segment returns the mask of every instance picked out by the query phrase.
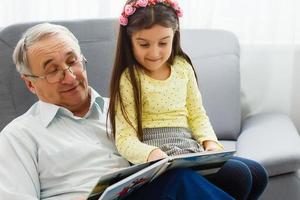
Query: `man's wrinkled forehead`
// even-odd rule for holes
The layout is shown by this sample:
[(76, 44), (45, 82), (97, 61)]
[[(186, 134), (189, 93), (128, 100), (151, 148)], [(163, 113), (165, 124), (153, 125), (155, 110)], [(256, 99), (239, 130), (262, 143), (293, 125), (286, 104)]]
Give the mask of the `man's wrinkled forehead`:
[(45, 54), (50, 54), (52, 53), (66, 51), (71, 52), (75, 52), (76, 54), (80, 54), (80, 48), (77, 42), (73, 40), (70, 36), (61, 34), (56, 34), (58, 35), (53, 35), (45, 37), (42, 38), (34, 43), (29, 47), (28, 48), (28, 53), (31, 54), (31, 53), (38, 54), (44, 53)]
[(64, 60), (68, 55), (80, 56), (80, 49), (78, 43), (76, 42), (70, 37), (66, 35), (55, 35), (53, 36), (45, 37), (32, 45), (28, 48), (27, 55), (30, 61), (36, 60), (36, 63), (38, 60), (39, 65), (43, 65), (49, 61), (50, 60), (57, 60), (55, 59)]

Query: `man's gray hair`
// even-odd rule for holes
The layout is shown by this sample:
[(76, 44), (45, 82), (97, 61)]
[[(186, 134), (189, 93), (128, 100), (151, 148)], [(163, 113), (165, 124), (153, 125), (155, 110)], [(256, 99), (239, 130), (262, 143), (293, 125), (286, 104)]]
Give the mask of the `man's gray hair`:
[(66, 27), (59, 25), (47, 23), (43, 23), (34, 26), (30, 28), (24, 33), (19, 41), (16, 46), (13, 53), (13, 60), (17, 70), (20, 74), (32, 74), (31, 69), (28, 62), (27, 56), (27, 52), (28, 48), (46, 37), (57, 35), (64, 35), (68, 36), (74, 41), (76, 45), (76, 49), (80, 52), (80, 48), (78, 40), (76, 38), (71, 31), (69, 31)]

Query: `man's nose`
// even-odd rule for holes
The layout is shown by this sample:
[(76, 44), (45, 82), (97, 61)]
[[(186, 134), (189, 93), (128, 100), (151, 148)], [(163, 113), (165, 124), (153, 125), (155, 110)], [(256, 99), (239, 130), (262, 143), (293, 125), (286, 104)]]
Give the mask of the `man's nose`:
[(76, 79), (76, 76), (72, 70), (72, 68), (68, 66), (66, 66), (68, 67), (63, 70), (63, 76), (62, 83), (67, 83), (75, 81), (73, 80)]

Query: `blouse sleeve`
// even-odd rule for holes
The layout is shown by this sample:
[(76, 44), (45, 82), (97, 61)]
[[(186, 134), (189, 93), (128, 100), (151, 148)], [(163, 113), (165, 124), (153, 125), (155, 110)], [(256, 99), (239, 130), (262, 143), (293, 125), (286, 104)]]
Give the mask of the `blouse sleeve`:
[(138, 138), (137, 133), (137, 127), (135, 110), (134, 101), (133, 88), (131, 83), (125, 70), (121, 77), (120, 84), (120, 91), (122, 100), (129, 119), (133, 126), (128, 123), (122, 113), (120, 105), (120, 102), (117, 102), (116, 117), (116, 145), (119, 152), (125, 158), (132, 163), (136, 164), (143, 163), (147, 162), (148, 157), (151, 152), (159, 147), (151, 146), (141, 142)]
[(217, 142), (220, 147), (223, 148), (222, 144), (219, 142), (215, 134), (205, 110), (202, 103), (202, 98), (200, 93), (192, 66), (187, 63), (187, 75), (188, 79), (187, 92), (187, 97), (186, 102), (187, 100), (188, 119), (189, 125), (192, 131), (194, 139), (195, 138), (201, 145), (204, 141), (208, 140), (211, 140)]

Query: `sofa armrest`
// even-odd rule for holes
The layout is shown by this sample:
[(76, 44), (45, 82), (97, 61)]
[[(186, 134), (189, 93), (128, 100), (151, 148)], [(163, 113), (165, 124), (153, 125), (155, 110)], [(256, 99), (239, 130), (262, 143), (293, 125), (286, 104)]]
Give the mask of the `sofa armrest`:
[(252, 116), (246, 119), (243, 124), (241, 133), (238, 139), (237, 146), (237, 155), (255, 160), (262, 164), (267, 170), (270, 176), (274, 176), (295, 171), (300, 168), (300, 137), (293, 123), (289, 117), (283, 114), (273, 113), (269, 113), (267, 114), (260, 114)]

